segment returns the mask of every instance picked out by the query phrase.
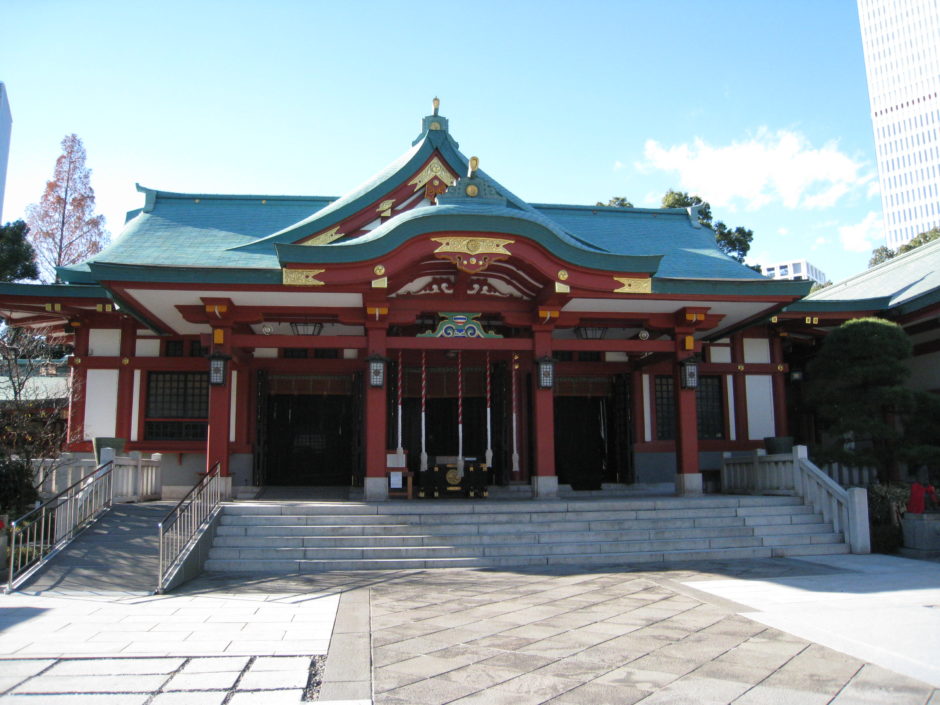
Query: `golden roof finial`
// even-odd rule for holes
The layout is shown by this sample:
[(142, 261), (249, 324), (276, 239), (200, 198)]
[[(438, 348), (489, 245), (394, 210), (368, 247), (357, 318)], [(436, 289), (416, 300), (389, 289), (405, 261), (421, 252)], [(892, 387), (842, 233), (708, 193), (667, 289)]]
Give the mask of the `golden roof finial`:
[(435, 96), (432, 101), (433, 109), (433, 115), (436, 116), (438, 115), (439, 105), (440, 107), (440, 102), (439, 98)]
[(479, 166), (479, 160), (477, 156), (472, 156), (469, 160), (469, 169), (468, 176), (472, 178), (475, 176), (475, 173)]

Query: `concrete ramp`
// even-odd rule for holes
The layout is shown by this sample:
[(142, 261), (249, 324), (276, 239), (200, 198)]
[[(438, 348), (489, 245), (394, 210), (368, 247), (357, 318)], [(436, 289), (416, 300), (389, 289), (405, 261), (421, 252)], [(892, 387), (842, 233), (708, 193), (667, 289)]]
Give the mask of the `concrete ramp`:
[(20, 592), (31, 594), (48, 593), (71, 594), (80, 593), (86, 596), (91, 593), (140, 595), (152, 593), (156, 587), (158, 564), (157, 524), (176, 503), (170, 502), (151, 502), (153, 503), (115, 505), (62, 551), (49, 561), (47, 565), (20, 587)]

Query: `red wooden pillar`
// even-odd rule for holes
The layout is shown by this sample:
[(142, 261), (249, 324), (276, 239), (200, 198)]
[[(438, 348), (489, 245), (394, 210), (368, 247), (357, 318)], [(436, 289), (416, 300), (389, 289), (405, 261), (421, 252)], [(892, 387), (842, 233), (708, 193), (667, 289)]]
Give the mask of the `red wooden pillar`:
[(772, 376), (773, 402), (775, 425), (775, 435), (780, 436), (789, 436), (789, 431), (786, 398), (786, 373), (783, 358), (782, 339), (775, 335), (771, 339), (771, 360), (777, 369)]
[(134, 372), (130, 362), (134, 359), (136, 344), (136, 325), (133, 319), (127, 317), (122, 322), (120, 344), (120, 354), (121, 360), (119, 369), (116, 420), (116, 436), (120, 438), (131, 439), (131, 427), (133, 396), (133, 386)]
[(535, 495), (545, 497), (557, 495), (557, 480), (555, 462), (554, 395), (554, 389), (541, 389), (538, 384), (538, 358), (552, 357), (551, 330), (534, 330), (534, 353), (536, 360), (535, 374), (536, 378), (533, 388), (533, 418), (534, 428), (529, 431), (534, 434), (534, 457), (535, 471), (533, 481)]
[(682, 387), (681, 363), (690, 355), (683, 346), (687, 335), (677, 330), (676, 339), (677, 346), (674, 380), (677, 416), (676, 453), (678, 474), (676, 483), (679, 494), (700, 494), (702, 490), (702, 480), (700, 472), (696, 393), (696, 389), (686, 389)]
[(84, 426), (87, 374), (85, 364), (87, 360), (89, 336), (87, 327), (83, 326), (74, 329), (74, 350), (71, 362), (69, 409), (67, 432), (67, 443), (70, 450), (81, 450), (74, 445), (84, 442)]
[[(225, 383), (218, 385), (209, 385), (209, 409), (206, 469), (210, 470), (216, 462), (220, 463), (221, 476), (229, 477), (229, 435), (231, 412), (231, 374), (232, 362), (230, 358), (226, 363)], [(231, 356), (231, 327), (218, 327), (213, 329), (213, 341), (211, 354)]]
[[(386, 475), (386, 465), (387, 399), (388, 379), (382, 387), (374, 387), (369, 383), (368, 362), (366, 360), (365, 392), (365, 499), (385, 499), (388, 495)], [(373, 355), (385, 358), (387, 351), (387, 324), (383, 322), (374, 322), (366, 324), (367, 344), (367, 358)]]

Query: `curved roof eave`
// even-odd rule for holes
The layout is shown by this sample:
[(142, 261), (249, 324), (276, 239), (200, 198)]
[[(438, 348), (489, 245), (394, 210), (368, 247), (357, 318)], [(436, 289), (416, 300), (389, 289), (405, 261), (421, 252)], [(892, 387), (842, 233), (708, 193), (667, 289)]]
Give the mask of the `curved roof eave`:
[(351, 263), (384, 256), (414, 237), (431, 232), (452, 231), (491, 233), (502, 233), (524, 237), (533, 240), (563, 260), (588, 267), (601, 270), (653, 274), (658, 270), (662, 255), (626, 256), (585, 248), (546, 218), (525, 210), (503, 207), (494, 208), (451, 205), (442, 205), (415, 209), (390, 220), (369, 233), (354, 240), (317, 247), (288, 244), (275, 244), (280, 263)]
[(301, 221), (261, 239), (231, 248), (233, 250), (247, 250), (268, 248), (272, 245), (291, 244), (303, 238), (329, 228), (359, 211), (367, 205), (379, 199), (388, 189), (388, 182), (410, 177), (431, 155), (435, 150), (439, 151), (449, 165), (460, 173), (467, 167), (468, 160), (459, 151), (452, 137), (446, 131), (427, 131), (411, 149), (369, 179), (327, 206)]

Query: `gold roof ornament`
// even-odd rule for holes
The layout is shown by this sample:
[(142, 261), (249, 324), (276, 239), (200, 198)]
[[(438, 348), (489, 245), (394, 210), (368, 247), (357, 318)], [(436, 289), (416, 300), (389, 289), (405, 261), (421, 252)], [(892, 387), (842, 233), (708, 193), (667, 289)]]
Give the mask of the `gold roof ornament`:
[(435, 96), (432, 101), (433, 111), (433, 115), (437, 117), (439, 109), (440, 103), (440, 102), (439, 98)]
[(469, 160), (469, 166), (468, 177), (473, 178), (475, 175), (475, 173), (479, 167), (479, 158), (475, 156), (471, 156)]

